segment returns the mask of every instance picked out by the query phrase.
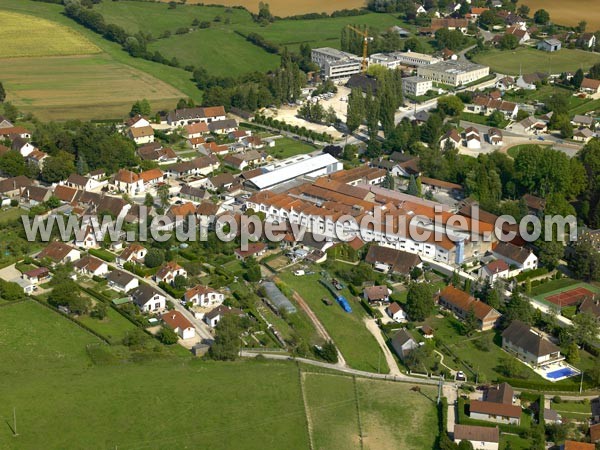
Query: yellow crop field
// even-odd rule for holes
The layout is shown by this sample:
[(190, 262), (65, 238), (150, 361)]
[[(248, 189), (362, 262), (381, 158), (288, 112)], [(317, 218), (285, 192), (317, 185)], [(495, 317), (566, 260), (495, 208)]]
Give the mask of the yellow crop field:
[(546, 9), (549, 13), (553, 22), (563, 25), (576, 25), (581, 21), (586, 21), (588, 25), (588, 30), (593, 31), (600, 30), (600, 2), (597, 0), (523, 0), (523, 3), (530, 7), (533, 15), (533, 12), (539, 9)]
[[(78, 55), (99, 53), (100, 49), (84, 37), (75, 31), (57, 23), (29, 15), (4, 11), (0, 11), (0, 41), (4, 45), (0, 45), (0, 58), (48, 56)], [(0, 60), (0, 67), (4, 64)]]

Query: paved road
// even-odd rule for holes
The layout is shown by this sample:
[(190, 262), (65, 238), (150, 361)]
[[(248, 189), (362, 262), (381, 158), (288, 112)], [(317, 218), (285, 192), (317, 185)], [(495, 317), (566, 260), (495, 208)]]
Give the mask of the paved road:
[(167, 292), (160, 288), (154, 280), (141, 277), (123, 268), (118, 269), (128, 273), (137, 278), (140, 282), (144, 282), (150, 285), (165, 296), (169, 300), (174, 304), (174, 308), (190, 321), (196, 330), (197, 335), (203, 339), (207, 339), (211, 340), (215, 337), (211, 334), (211, 329), (202, 320), (198, 319), (180, 303), (180, 300), (174, 298)]

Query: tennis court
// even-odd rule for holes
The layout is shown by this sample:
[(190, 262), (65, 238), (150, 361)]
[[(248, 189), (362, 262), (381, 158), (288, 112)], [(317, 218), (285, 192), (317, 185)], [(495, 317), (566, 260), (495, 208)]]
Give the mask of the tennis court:
[(585, 298), (589, 297), (593, 297), (597, 294), (583, 287), (577, 287), (577, 288), (566, 291), (549, 296), (544, 299), (545, 300), (561, 307), (576, 305), (582, 302)]

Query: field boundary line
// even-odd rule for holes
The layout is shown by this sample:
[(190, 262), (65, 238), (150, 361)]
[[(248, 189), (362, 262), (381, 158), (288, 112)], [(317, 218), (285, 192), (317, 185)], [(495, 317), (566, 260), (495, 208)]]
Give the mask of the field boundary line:
[(353, 376), (353, 383), (355, 402), (357, 414), (357, 420), (359, 435), (360, 446), (362, 450), (364, 447), (364, 437), (362, 424), (360, 406), (358, 390), (356, 376)]
[(298, 363), (298, 369), (300, 385), (301, 395), (302, 397), (308, 434), (309, 446), (310, 450), (314, 450), (312, 422), (310, 415), (310, 412), (304, 384), (304, 373), (300, 365)]

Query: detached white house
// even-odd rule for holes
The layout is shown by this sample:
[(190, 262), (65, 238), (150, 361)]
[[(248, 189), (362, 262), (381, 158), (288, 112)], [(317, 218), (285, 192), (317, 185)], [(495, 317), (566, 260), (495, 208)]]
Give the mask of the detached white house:
[(163, 322), (174, 330), (178, 334), (181, 339), (189, 339), (195, 337), (196, 333), (195, 329), (191, 322), (186, 318), (179, 312), (174, 310), (163, 314), (161, 318)]
[(479, 276), (482, 281), (486, 281), (493, 286), (497, 280), (509, 278), (510, 269), (507, 263), (501, 259), (493, 261), (482, 267), (479, 271)]
[(404, 322), (407, 320), (407, 316), (403, 309), (402, 308), (397, 302), (392, 302), (386, 309), (387, 312), (390, 317), (396, 322)]
[(186, 291), (184, 297), (185, 303), (192, 302), (196, 306), (205, 307), (216, 306), (222, 304), (225, 298), (224, 294), (221, 293), (207, 286), (198, 285)]
[(130, 262), (141, 264), (143, 263), (148, 250), (142, 246), (138, 244), (131, 244), (117, 257), (116, 262), (118, 265), (123, 266), (125, 263)]
[(555, 363), (564, 359), (558, 347), (526, 324), (518, 320), (514, 320), (502, 333), (502, 346), (504, 350), (526, 363), (534, 367), (541, 366), (551, 363)]
[(500, 433), (498, 427), (489, 427), (466, 425), (456, 424), (454, 428), (454, 442), (457, 444), (463, 441), (469, 441), (472, 445), (474, 450), (499, 450), (499, 445)]
[(114, 270), (107, 274), (106, 278), (108, 282), (109, 287), (115, 290), (123, 292), (128, 292), (135, 289), (139, 286), (139, 282), (137, 278), (130, 274), (119, 270)]
[(501, 242), (494, 247), (492, 251), (495, 257), (502, 259), (510, 266), (513, 266), (520, 271), (531, 270), (537, 269), (538, 265), (538, 258), (532, 251), (515, 245), (510, 243)]
[(223, 305), (220, 305), (215, 308), (206, 314), (204, 316), (203, 320), (210, 326), (214, 328), (222, 318), (226, 315), (236, 315), (240, 317), (244, 315), (243, 311), (239, 309)]
[(79, 273), (83, 275), (92, 276), (105, 276), (108, 272), (108, 267), (107, 263), (97, 258), (88, 255), (75, 262), (73, 265), (75, 270)]
[(75, 262), (81, 258), (81, 252), (68, 244), (56, 241), (53, 241), (46, 246), (36, 257), (36, 259), (41, 260), (47, 258), (51, 260), (53, 264), (62, 264), (70, 262)]
[(139, 307), (142, 312), (158, 312), (163, 311), (166, 307), (166, 297), (154, 288), (146, 284), (142, 284), (131, 293), (131, 296), (135, 304)]
[(173, 284), (176, 277), (178, 276), (182, 276), (187, 278), (187, 273), (185, 269), (175, 262), (171, 261), (162, 266), (156, 274), (155, 276), (155, 280), (157, 283), (164, 282), (168, 284)]

